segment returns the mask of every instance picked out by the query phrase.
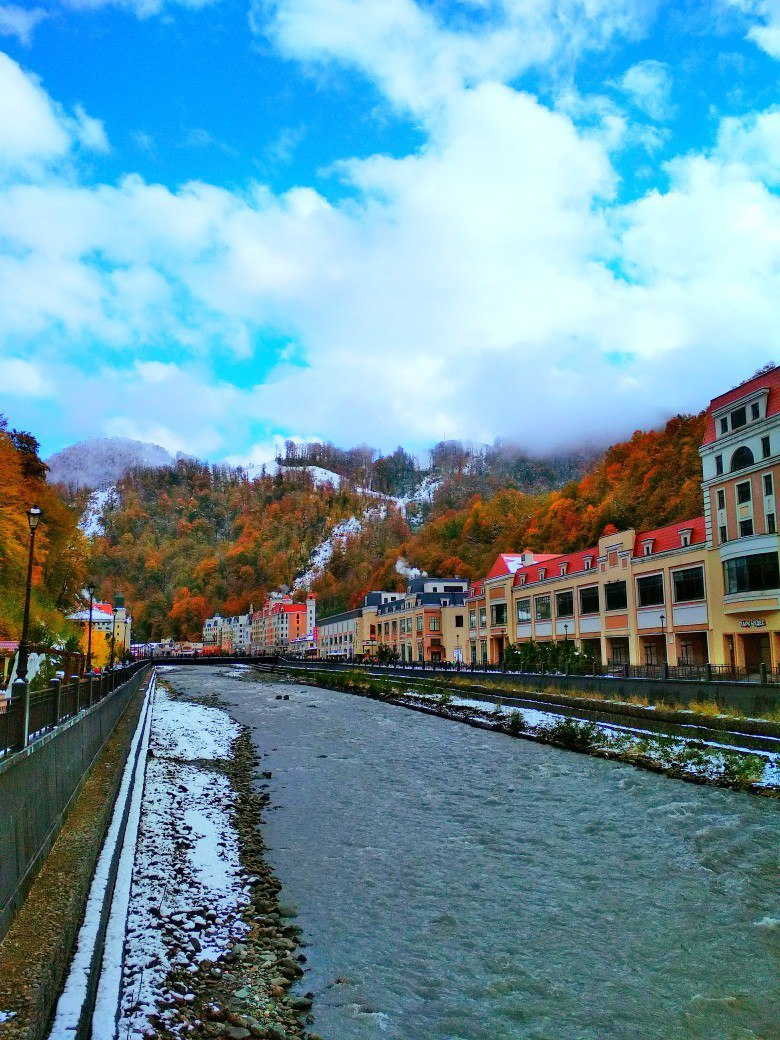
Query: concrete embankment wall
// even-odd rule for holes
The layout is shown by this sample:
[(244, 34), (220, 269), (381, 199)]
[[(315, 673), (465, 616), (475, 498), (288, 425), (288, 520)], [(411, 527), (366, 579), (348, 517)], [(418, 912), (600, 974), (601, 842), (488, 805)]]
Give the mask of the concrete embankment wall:
[[(751, 683), (716, 682), (707, 683), (691, 681), (611, 678), (587, 676), (540, 675), (462, 670), (459, 674), (453, 669), (448, 671), (424, 669), (381, 668), (368, 670), (376, 675), (445, 678), (450, 677), (473, 678), (475, 682), (485, 681), (531, 691), (552, 690), (565, 694), (570, 691), (577, 691), (618, 700), (636, 696), (660, 704), (671, 704), (695, 706), (697, 702), (714, 702), (723, 708), (734, 708), (749, 716), (780, 709), (780, 686)], [(342, 670), (346, 667), (316, 663), (312, 668)]]
[(25, 750), (0, 763), (0, 940), (2, 940), (60, 830), (66, 815), (85, 777), (133, 696), (148, 677), (150, 669), (142, 669), (112, 694), (33, 743)]

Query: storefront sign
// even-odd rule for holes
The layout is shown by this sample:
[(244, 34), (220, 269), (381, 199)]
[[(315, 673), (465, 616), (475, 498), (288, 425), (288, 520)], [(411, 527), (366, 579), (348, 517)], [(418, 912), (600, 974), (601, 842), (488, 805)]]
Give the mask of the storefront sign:
[(766, 620), (761, 618), (756, 618), (752, 619), (744, 619), (739, 622), (741, 628), (746, 629), (766, 628)]

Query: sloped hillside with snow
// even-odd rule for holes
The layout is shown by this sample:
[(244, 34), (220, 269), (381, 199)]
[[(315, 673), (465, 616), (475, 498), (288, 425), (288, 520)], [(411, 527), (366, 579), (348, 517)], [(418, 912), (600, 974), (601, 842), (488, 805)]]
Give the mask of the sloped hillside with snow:
[(120, 437), (94, 438), (71, 445), (46, 460), (49, 467), (48, 481), (53, 484), (62, 484), (71, 491), (87, 488), (95, 490), (104, 490), (113, 485), (130, 470), (136, 467), (158, 468), (172, 465), (175, 460), (168, 451), (159, 445)]

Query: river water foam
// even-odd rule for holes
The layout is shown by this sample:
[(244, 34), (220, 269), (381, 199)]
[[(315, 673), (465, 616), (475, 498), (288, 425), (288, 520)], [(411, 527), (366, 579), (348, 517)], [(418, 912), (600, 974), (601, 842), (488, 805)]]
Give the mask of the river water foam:
[(181, 672), (182, 686), (224, 695), (237, 722), (251, 724), (276, 809), (268, 813), (264, 834), (284, 890), (281, 899), (296, 906), (309, 960), (302, 988), (316, 993), (314, 1029), (328, 1040), (689, 1040), (772, 1040), (780, 1037), (778, 849), (778, 803), (724, 790), (696, 787), (622, 765), (502, 736), (340, 693), (298, 686), (253, 683), (192, 668)]

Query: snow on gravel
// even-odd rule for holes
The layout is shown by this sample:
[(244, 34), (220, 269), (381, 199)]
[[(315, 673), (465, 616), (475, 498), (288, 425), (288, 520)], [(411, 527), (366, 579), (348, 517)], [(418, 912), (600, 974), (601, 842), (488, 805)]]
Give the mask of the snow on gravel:
[(222, 710), (173, 698), (159, 687), (154, 710), (150, 751), (128, 922), (119, 1035), (125, 1040), (137, 1040), (150, 1034), (147, 1016), (158, 1011), (158, 1001), (169, 1007), (174, 1001), (164, 986), (167, 974), (174, 965), (194, 972), (200, 959), (214, 959), (244, 937), (246, 929), (241, 912), (250, 900), (241, 872), (238, 840), (230, 819), (235, 799), (227, 777), (214, 769), (203, 768), (203, 760), (226, 760), (239, 729)]

